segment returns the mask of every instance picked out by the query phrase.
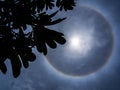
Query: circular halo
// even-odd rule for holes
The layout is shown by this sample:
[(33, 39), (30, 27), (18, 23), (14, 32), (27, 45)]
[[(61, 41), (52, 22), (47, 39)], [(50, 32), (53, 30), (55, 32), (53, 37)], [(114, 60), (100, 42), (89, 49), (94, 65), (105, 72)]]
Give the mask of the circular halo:
[[(63, 34), (64, 32), (67, 42), (66, 44), (62, 46), (57, 46), (59, 47), (55, 50), (50, 49), (48, 50), (48, 54), (46, 57), (46, 58), (50, 65), (58, 71), (64, 74), (64, 75), (75, 76), (73, 77), (80, 76), (85, 76), (96, 72), (102, 68), (107, 62), (112, 53), (114, 41), (113, 37), (112, 28), (108, 21), (107, 21), (103, 15), (96, 10), (85, 6), (80, 6), (80, 9), (74, 9), (73, 11), (66, 14), (68, 19), (57, 26), (56, 27), (61, 30)], [(58, 16), (59, 18), (59, 15)]]

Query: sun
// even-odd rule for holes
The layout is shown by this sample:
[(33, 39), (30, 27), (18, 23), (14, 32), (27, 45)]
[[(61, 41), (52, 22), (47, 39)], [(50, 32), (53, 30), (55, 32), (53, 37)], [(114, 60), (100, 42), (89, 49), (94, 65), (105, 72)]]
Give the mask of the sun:
[(92, 34), (88, 33), (90, 34), (82, 32), (81, 33), (73, 34), (70, 35), (68, 39), (69, 42), (68, 43), (67, 50), (65, 50), (69, 52), (67, 53), (73, 53), (72, 55), (72, 57), (74, 53), (77, 58), (77, 56), (84, 56), (88, 54), (91, 49), (93, 45), (92, 46), (93, 42)]
[(70, 40), (70, 46), (75, 49), (78, 49), (80, 46), (80, 38), (77, 36), (73, 36)]

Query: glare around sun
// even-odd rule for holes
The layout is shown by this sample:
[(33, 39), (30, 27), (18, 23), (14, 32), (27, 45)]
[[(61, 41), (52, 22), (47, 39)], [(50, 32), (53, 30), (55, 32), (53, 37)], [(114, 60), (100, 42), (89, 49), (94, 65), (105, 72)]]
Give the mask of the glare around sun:
[(68, 46), (66, 47), (68, 47), (66, 51), (68, 52), (66, 53), (74, 53), (76, 55), (80, 56), (84, 56), (91, 50), (92, 46), (92, 40), (93, 42), (92, 35), (90, 34), (81, 32), (81, 33), (70, 35), (68, 39)]
[(78, 36), (73, 36), (70, 41), (70, 46), (75, 49), (78, 49), (80, 46), (80, 40)]

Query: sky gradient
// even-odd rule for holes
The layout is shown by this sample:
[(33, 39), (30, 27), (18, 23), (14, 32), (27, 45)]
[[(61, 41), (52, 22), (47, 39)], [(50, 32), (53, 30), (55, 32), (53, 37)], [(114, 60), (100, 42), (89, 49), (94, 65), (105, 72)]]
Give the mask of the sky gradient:
[[(4, 74), (0, 73), (0, 90), (120, 90), (120, 56), (119, 58), (120, 50), (120, 10), (120, 1), (118, 0), (77, 0), (77, 5), (83, 5), (88, 6), (96, 10), (102, 14), (107, 20), (111, 25), (113, 34), (114, 36), (114, 45), (112, 54), (107, 63), (104, 67), (97, 72), (85, 77), (79, 77), (73, 78), (75, 77), (69, 77), (65, 76), (54, 70), (55, 69), (51, 67), (48, 62), (43, 55), (34, 50), (37, 56), (37, 60), (34, 62), (30, 63), (30, 67), (27, 69), (22, 68), (21, 74), (17, 79), (13, 78), (12, 74), (11, 73), (11, 69), (9, 59), (7, 63), (9, 68), (9, 69), (6, 75), (2, 75)], [(77, 7), (79, 10), (78, 6)]]

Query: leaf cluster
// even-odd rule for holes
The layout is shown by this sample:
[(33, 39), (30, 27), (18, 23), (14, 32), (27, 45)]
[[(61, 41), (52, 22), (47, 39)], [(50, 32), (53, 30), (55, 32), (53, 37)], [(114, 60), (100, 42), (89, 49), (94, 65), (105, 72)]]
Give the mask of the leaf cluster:
[[(57, 24), (64, 20), (66, 18), (59, 18), (56, 20), (52, 20), (52, 19), (58, 12), (63, 10), (67, 11), (68, 10), (72, 10), (75, 5), (75, 4), (74, 0), (0, 0), (0, 70), (5, 74), (7, 70), (7, 68), (5, 64), (5, 60), (8, 58), (10, 61), (12, 66), (13, 74), (14, 77), (18, 77), (19, 76), (22, 65), (26, 68), (29, 66), (29, 62), (34, 61), (36, 58), (35, 54), (32, 52), (32, 48), (37, 48), (37, 50), (45, 55), (47, 54), (47, 46), (48, 46), (53, 49), (57, 47), (57, 43), (62, 44), (64, 44), (66, 41), (63, 34), (54, 30), (47, 28), (47, 26)], [(49, 10), (51, 10), (55, 7), (59, 8), (58, 9), (58, 11), (54, 12), (51, 14), (47, 14), (48, 9)], [(26, 29), (27, 31), (27, 26), (31, 26), (32, 28), (31, 32), (25, 33)]]

